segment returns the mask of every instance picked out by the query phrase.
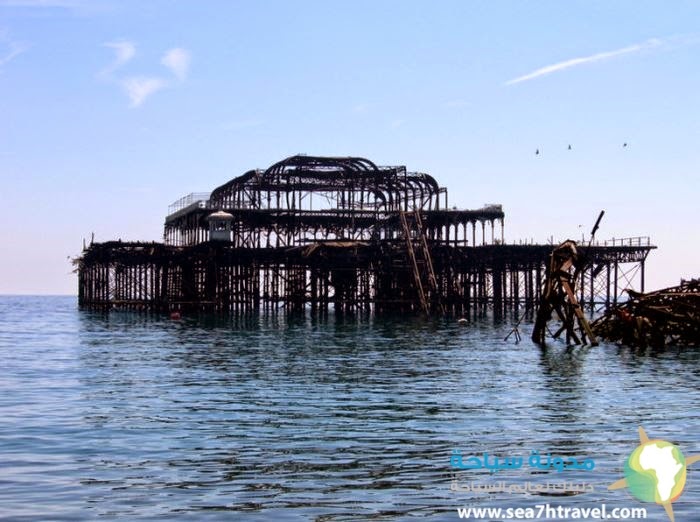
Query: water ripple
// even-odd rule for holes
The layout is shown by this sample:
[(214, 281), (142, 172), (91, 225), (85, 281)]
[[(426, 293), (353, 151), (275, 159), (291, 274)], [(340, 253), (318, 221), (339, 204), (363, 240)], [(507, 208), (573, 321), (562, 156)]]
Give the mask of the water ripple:
[[(531, 482), (563, 479), (553, 472), (522, 469), (499, 472), (498, 478), (485, 471), (455, 472), (448, 464), (453, 448), (468, 454), (526, 455), (532, 450), (595, 458), (595, 471), (572, 471), (565, 480), (593, 483), (595, 494), (552, 496), (548, 501), (573, 506), (634, 502), (626, 493), (606, 491), (606, 486), (621, 477), (623, 460), (635, 444), (637, 427), (643, 425), (648, 433), (673, 441), (689, 454), (700, 453), (699, 367), (697, 350), (673, 350), (663, 353), (641, 353), (611, 345), (572, 349), (556, 343), (542, 350), (527, 342), (518, 345), (502, 341), (511, 326), (485, 319), (466, 328), (442, 321), (359, 318), (313, 318), (253, 317), (233, 320), (187, 319), (181, 321), (119, 313), (108, 316), (77, 312), (74, 298), (0, 297), (0, 360), (2, 364), (0, 407), (0, 517), (14, 520), (149, 519), (210, 520), (353, 520), (456, 520), (456, 507), (466, 505), (530, 506), (542, 501), (539, 495), (479, 494), (450, 491), (452, 480)], [(674, 505), (678, 520), (692, 520), (700, 497), (697, 481), (689, 481), (682, 499)]]

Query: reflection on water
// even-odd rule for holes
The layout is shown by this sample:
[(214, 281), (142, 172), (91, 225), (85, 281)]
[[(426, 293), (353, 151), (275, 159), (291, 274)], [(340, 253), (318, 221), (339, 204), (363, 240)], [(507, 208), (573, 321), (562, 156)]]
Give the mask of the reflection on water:
[[(594, 348), (569, 348), (556, 343), (542, 349), (526, 341), (519, 344), (502, 341), (513, 325), (482, 319), (465, 328), (446, 321), (365, 318), (289, 319), (282, 316), (177, 321), (129, 314), (102, 315), (78, 312), (70, 298), (0, 298), (0, 344), (2, 395), (0, 502), (2, 515), (45, 519), (148, 518), (279, 520), (456, 519), (456, 508), (465, 505), (531, 506), (544, 501), (539, 495), (481, 494), (450, 491), (451, 480), (519, 483), (567, 480), (594, 484), (594, 493), (544, 499), (564, 505), (588, 507), (600, 501), (620, 506), (635, 503), (624, 491), (608, 492), (605, 487), (619, 478), (624, 459), (636, 444), (637, 427), (642, 424), (650, 435), (673, 441), (689, 454), (700, 453), (697, 351), (671, 351), (659, 354), (638, 354), (609, 344)], [(557, 472), (523, 469), (498, 472), (453, 470), (448, 462), (454, 448), (468, 454), (528, 455), (531, 450), (596, 459), (595, 470)], [(700, 492), (692, 470), (685, 494), (674, 506), (678, 520), (691, 520)], [(663, 514), (650, 505), (650, 518)]]

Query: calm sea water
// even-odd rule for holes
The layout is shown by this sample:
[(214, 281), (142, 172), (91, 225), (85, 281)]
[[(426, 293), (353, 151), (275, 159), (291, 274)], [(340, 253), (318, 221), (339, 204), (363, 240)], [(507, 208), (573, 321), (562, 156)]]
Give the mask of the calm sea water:
[[(529, 507), (544, 503), (574, 507), (618, 506), (647, 507), (650, 520), (668, 520), (661, 507), (636, 501), (625, 490), (607, 491), (607, 486), (622, 477), (623, 462), (638, 442), (637, 428), (642, 425), (649, 435), (676, 443), (686, 455), (700, 454), (700, 351), (684, 349), (642, 354), (612, 345), (571, 349), (556, 343), (543, 350), (525, 340), (519, 344), (502, 340), (513, 325), (484, 319), (465, 327), (445, 321), (363, 319), (258, 317), (239, 321), (155, 318), (123, 313), (103, 315), (78, 311), (74, 297), (0, 297), (0, 517), (4, 520), (137, 520), (457, 520), (457, 506)], [(453, 469), (449, 458), (456, 448), (464, 455), (529, 456), (531, 451), (594, 459), (594, 470), (539, 470), (527, 467), (498, 471)], [(453, 480), (460, 484), (538, 484), (567, 482), (592, 485), (593, 491), (568, 497), (546, 492), (452, 491)], [(674, 505), (677, 521), (700, 520), (700, 466), (690, 467), (685, 492)], [(522, 331), (526, 340), (532, 326), (524, 325)]]

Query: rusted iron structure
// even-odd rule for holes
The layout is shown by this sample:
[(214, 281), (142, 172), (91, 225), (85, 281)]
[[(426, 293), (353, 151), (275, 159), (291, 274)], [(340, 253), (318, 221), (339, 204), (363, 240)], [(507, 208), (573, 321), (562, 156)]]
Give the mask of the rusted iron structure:
[(684, 281), (678, 286), (647, 293), (643, 293), (627, 290), (629, 298), (626, 302), (613, 307), (591, 324), (594, 332), (607, 340), (640, 348), (650, 347), (660, 349), (666, 346), (700, 346), (700, 279)]
[[(548, 268), (532, 334), (532, 340), (537, 343), (543, 345), (548, 331), (548, 324), (555, 313), (560, 323), (560, 327), (552, 333), (552, 337), (556, 339), (565, 331), (567, 344), (586, 344), (597, 345), (598, 343), (584, 314), (575, 292), (575, 282), (580, 279), (579, 273), (586, 268), (585, 256), (580, 256), (576, 243), (571, 240), (567, 240), (555, 248), (549, 258)], [(578, 334), (575, 328), (578, 324)]]
[[(109, 241), (87, 245), (78, 261), (79, 301), (82, 308), (106, 310), (116, 308), (157, 311), (182, 310), (240, 313), (280, 310), (296, 312), (309, 308), (312, 312), (409, 312), (466, 314), (492, 307), (497, 314), (519, 307), (533, 308), (540, 298), (550, 245), (508, 245), (504, 243), (504, 214), (500, 205), (488, 205), (476, 210), (449, 208), (447, 190), (428, 174), (408, 172), (405, 167), (379, 167), (367, 159), (292, 156), (264, 170), (251, 170), (208, 193), (192, 194), (172, 204), (165, 222), (163, 243)], [(580, 272), (579, 302), (591, 306), (616, 303), (626, 280), (634, 279), (643, 291), (644, 261), (652, 247), (647, 239), (636, 238), (589, 247), (589, 269)]]

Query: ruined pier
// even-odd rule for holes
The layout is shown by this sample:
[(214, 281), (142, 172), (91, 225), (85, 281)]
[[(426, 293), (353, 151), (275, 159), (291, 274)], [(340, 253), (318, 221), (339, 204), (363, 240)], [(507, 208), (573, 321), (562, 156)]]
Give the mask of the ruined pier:
[[(316, 312), (401, 312), (463, 315), (488, 308), (499, 314), (513, 308), (533, 309), (540, 299), (545, 269), (552, 245), (506, 244), (504, 240), (504, 213), (500, 205), (488, 205), (472, 211), (448, 206), (448, 192), (429, 174), (408, 172), (405, 167), (381, 167), (364, 158), (335, 158), (292, 156), (264, 170), (252, 170), (207, 193), (191, 194), (172, 204), (166, 217), (163, 243), (109, 241), (87, 245), (78, 261), (80, 307), (99, 310), (123, 309), (162, 312), (177, 310), (234, 314), (259, 311)], [(590, 245), (585, 252), (589, 262), (577, 283), (579, 303), (591, 307), (615, 304), (628, 286), (644, 292), (644, 263), (653, 247), (648, 238), (629, 238)]]

